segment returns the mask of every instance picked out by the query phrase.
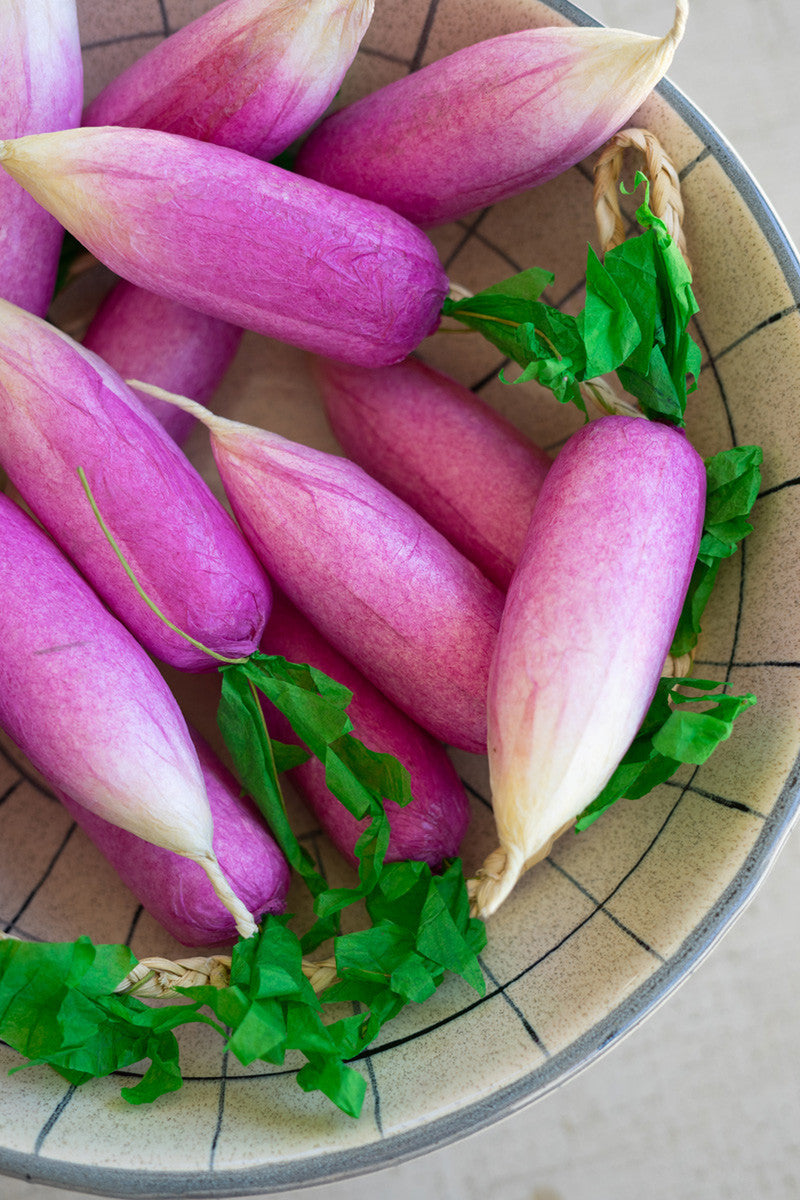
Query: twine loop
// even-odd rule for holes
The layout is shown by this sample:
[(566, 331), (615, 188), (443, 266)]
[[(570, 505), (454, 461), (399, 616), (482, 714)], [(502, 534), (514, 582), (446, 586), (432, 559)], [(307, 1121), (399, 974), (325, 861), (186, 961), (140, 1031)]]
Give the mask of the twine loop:
[[(165, 998), (176, 995), (179, 988), (208, 985), (218, 988), (224, 988), (230, 984), (231, 956), (213, 955), (206, 958), (192, 958), (175, 961), (157, 957), (142, 959), (116, 988), (115, 993), (135, 995), (140, 998)], [(314, 991), (319, 994), (332, 984), (336, 977), (335, 959), (330, 958), (318, 961), (303, 960), (302, 968)]]
[(655, 135), (647, 130), (632, 127), (619, 132), (606, 143), (595, 164), (593, 201), (599, 238), (604, 253), (623, 242), (626, 237), (626, 226), (621, 212), (619, 200), (619, 184), (626, 149), (637, 151), (644, 159), (644, 172), (650, 180), (650, 209), (662, 221), (691, 270), (683, 227), (684, 209), (678, 172)]
[(209, 985), (218, 988), (226, 987), (230, 981), (231, 957), (215, 955), (207, 958), (198, 957), (174, 961), (159, 957), (149, 957), (141, 960), (115, 988), (115, 994), (135, 995), (140, 998), (159, 998), (177, 994), (177, 988)]

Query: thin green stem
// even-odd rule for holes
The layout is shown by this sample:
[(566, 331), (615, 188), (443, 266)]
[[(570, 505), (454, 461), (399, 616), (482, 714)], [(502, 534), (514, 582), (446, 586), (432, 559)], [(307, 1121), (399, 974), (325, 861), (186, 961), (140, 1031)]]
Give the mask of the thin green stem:
[[(447, 314), (458, 321), (463, 317), (467, 317), (483, 321), (498, 323), (514, 329), (519, 329), (522, 323), (513, 321), (495, 316), (471, 312), (466, 310), (462, 310), (457, 313), (453, 313)], [(534, 326), (534, 331), (539, 338), (549, 346), (555, 356), (560, 359), (562, 357), (552, 340), (548, 337), (540, 330)]]
[(473, 334), (477, 331), (469, 327), (457, 328), (446, 328), (440, 325), (436, 332), (438, 334), (449, 335), (466, 335)]
[(207, 647), (178, 627), (162, 612), (141, 586), (135, 574), (122, 553), (100, 512), (82, 467), (78, 467), (78, 475), (90, 505), (103, 533), (139, 595), (147, 605), (169, 628), (194, 646), (218, 661), (227, 664), (237, 664), (247, 662), (246, 658), (233, 659), (222, 655)]
[(457, 319), (464, 317), (469, 317), (480, 320), (493, 322), (505, 325), (514, 328), (520, 328), (520, 323), (499, 317), (466, 311), (463, 310), (457, 314), (453, 313), (449, 314)]
[(548, 345), (555, 357), (559, 360), (561, 360), (563, 356), (559, 352), (554, 342), (541, 331), (534, 326), (534, 331), (539, 338)]

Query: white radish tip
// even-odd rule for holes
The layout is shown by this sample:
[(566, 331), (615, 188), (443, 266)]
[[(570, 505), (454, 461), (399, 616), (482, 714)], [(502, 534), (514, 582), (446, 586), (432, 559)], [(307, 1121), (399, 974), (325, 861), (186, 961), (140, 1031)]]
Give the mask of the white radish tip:
[(126, 379), (125, 382), (128, 387), (132, 388), (177, 407), (194, 416), (202, 422), (210, 426), (217, 420), (214, 414), (196, 401), (182, 395), (171, 392), (156, 385), (133, 379)]
[(511, 892), (522, 875), (549, 855), (553, 845), (574, 823), (575, 818), (571, 818), (551, 833), (544, 842), (540, 842), (538, 848), (526, 857), (518, 846), (500, 846), (489, 855), (474, 877), (466, 882), (471, 904), (471, 915), (484, 920), (495, 912)]
[(220, 441), (224, 441), (226, 434), (235, 438), (244, 431), (250, 438), (254, 435), (275, 440), (286, 441), (280, 435), (268, 433), (260, 427), (256, 427), (218, 415), (192, 399), (166, 390), (158, 386), (133, 379), (125, 379), (127, 386), (173, 405), (192, 415), (208, 428), (213, 436)]
[(483, 920), (492, 915), (511, 892), (525, 867), (522, 857), (509, 852), (507, 848), (500, 846), (489, 855), (474, 877), (468, 881), (468, 892), (471, 903), (471, 914)]
[(684, 34), (687, 22), (689, 9), (688, 0), (677, 0), (674, 20), (672, 28), (667, 35), (666, 40), (672, 41), (676, 45), (680, 42)]
[(212, 853), (196, 857), (191, 855), (205, 871), (218, 898), (233, 917), (240, 937), (247, 939), (258, 932), (258, 927), (253, 917), (244, 904), (234, 892), (223, 874), (215, 855)]

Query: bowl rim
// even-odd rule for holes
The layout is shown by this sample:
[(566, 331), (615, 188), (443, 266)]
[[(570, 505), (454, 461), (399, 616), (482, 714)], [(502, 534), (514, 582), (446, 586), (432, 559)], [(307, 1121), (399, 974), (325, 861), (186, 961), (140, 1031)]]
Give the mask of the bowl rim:
[[(695, 970), (744, 909), (765, 878), (800, 813), (800, 757), (799, 753), (750, 853), (717, 901), (668, 959), (618, 1005), (567, 1046), (516, 1081), (473, 1103), (415, 1128), (399, 1132), (363, 1146), (331, 1151), (288, 1162), (194, 1171), (158, 1171), (88, 1165), (50, 1157), (43, 1153), (25, 1153), (0, 1147), (0, 1174), (46, 1185), (76, 1189), (103, 1196), (160, 1198), (247, 1196), (333, 1183), (399, 1164), (441, 1148), (480, 1131), (538, 1101), (591, 1065), (653, 1013)], [(729, 142), (710, 119), (675, 85), (665, 78), (654, 89), (703, 143), (698, 159), (712, 156), (736, 188), (770, 248), (796, 304), (800, 304), (800, 255), (772, 205)], [(542, 0), (548, 7), (577, 25), (598, 27), (603, 24), (567, 0)]]

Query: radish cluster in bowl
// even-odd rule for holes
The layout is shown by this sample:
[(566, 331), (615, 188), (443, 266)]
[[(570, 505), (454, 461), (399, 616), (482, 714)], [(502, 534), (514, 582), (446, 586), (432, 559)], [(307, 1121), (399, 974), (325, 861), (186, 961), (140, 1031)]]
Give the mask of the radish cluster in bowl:
[[(184, 1088), (151, 1107), (132, 1108), (119, 1102), (119, 1079), (100, 1080), (76, 1090), (42, 1067), (12, 1075), (0, 1091), (0, 1170), (47, 1182), (115, 1194), (255, 1191), (306, 1184), (377, 1167), (462, 1136), (537, 1097), (587, 1063), (653, 1007), (686, 975), (735, 915), (774, 854), (796, 810), (793, 770), (800, 746), (791, 714), (800, 690), (790, 598), (796, 586), (794, 538), (797, 467), (790, 431), (800, 337), (793, 305), (800, 294), (800, 269), (780, 225), (741, 164), (688, 100), (664, 82), (631, 121), (656, 133), (680, 172), (699, 312), (693, 326), (704, 360), (687, 412), (688, 437), (704, 457), (742, 442), (764, 446), (764, 485), (744, 552), (724, 565), (705, 619), (694, 671), (758, 694), (758, 703), (722, 752), (697, 769), (687, 767), (644, 799), (621, 802), (581, 836), (565, 835), (519, 883), (492, 919), (482, 961), (488, 988), (482, 1000), (455, 979), (423, 1006), (405, 1009), (359, 1063), (369, 1082), (363, 1117), (353, 1122), (315, 1096), (302, 1096), (287, 1069), (243, 1068), (224, 1058), (220, 1041), (197, 1030), (182, 1040)], [(14, 747), (4, 740), (0, 768), (0, 913), (4, 930), (34, 939), (128, 940), (136, 955), (180, 956), (183, 951), (138, 904)], [(573, 313), (581, 308), (587, 242), (595, 242), (590, 159), (519, 195), (478, 209), (428, 232), (447, 276), (472, 293), (533, 264), (554, 272), (552, 300)], [(482, 4), (440, 0), (429, 21), (426, 4), (381, 3), (334, 106), (341, 107), (416, 67), (476, 41), (529, 25), (585, 24), (589, 20), (568, 3)], [(213, 400), (215, 410), (326, 451), (338, 452), (305, 351), (248, 331)], [(510, 387), (497, 378), (503, 356), (480, 338), (439, 333), (421, 343), (422, 360), (474, 390), (538, 445), (554, 453), (582, 421), (531, 383)], [(162, 33), (133, 26), (108, 32), (101, 5), (88, 5), (82, 30), (88, 96)], [(471, 815), (463, 850), (467, 873), (476, 871), (496, 842), (485, 758), (459, 749), (450, 756), (470, 795)], [(105, 270), (94, 267), (61, 294), (49, 315), (61, 328), (82, 332), (111, 280)], [(214, 683), (203, 675), (185, 684), (166, 671), (192, 724), (218, 746), (213, 720)], [(341, 868), (313, 818), (299, 805), (292, 809), (296, 828), (318, 852), (332, 880)], [(205, 431), (195, 427), (185, 447), (212, 489), (222, 494)], [(755, 360), (769, 371), (760, 399), (752, 392)], [(17, 1066), (18, 1056), (2, 1047), (0, 1069)], [(184, 18), (210, 6), (199, 1)]]

